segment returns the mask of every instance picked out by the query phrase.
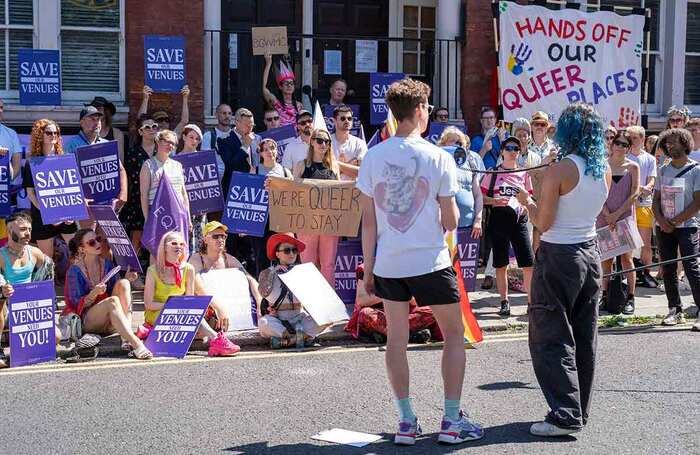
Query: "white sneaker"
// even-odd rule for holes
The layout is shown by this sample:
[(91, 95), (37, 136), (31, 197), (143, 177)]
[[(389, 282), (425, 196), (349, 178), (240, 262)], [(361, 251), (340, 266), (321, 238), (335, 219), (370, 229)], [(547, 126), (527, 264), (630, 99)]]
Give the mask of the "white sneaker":
[(530, 428), (530, 432), (532, 435), (544, 437), (556, 437), (569, 435), (575, 433), (582, 431), (580, 428), (562, 428), (545, 421), (533, 423)]
[(460, 411), (458, 420), (453, 421), (448, 417), (444, 415), (441, 425), (441, 431), (438, 437), (438, 443), (454, 444), (481, 439), (484, 434), (483, 428), (479, 425), (469, 420), (468, 415), (462, 411)]
[(686, 322), (685, 318), (682, 311), (674, 308), (669, 311), (669, 312), (662, 320), (661, 324), (665, 326), (674, 326), (680, 323), (681, 324)]
[(692, 325), (691, 330), (692, 331), (700, 332), (700, 312), (699, 310), (698, 316), (695, 323)]

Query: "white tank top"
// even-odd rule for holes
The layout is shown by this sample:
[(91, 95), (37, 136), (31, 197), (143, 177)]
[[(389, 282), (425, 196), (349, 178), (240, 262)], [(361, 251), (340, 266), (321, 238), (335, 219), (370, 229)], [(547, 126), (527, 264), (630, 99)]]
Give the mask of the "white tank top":
[(573, 244), (585, 242), (596, 238), (596, 219), (601, 210), (607, 198), (608, 190), (605, 178), (596, 180), (590, 175), (585, 175), (585, 160), (577, 155), (567, 155), (566, 157), (575, 163), (578, 170), (579, 177), (577, 185), (567, 194), (560, 196), (553, 224), (549, 229), (541, 235), (541, 241), (558, 244)]

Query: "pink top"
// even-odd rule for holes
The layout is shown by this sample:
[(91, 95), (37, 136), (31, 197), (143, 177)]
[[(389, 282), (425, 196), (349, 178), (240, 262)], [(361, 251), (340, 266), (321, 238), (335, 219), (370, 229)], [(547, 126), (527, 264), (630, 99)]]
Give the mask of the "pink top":
[[(524, 188), (531, 196), (533, 193), (533, 189), (530, 177), (527, 172), (515, 172), (511, 173), (491, 174), (486, 174), (482, 180), (481, 185), (482, 194), (487, 195), (492, 179), (495, 178), (494, 193), (491, 197), (500, 198), (506, 198), (515, 197), (518, 192), (517, 188)], [(516, 212), (519, 216), (523, 214), (525, 210), (520, 204), (517, 204)], [(504, 169), (499, 166), (497, 170)]]
[(283, 104), (280, 100), (276, 100), (276, 101), (273, 107), (278, 113), (280, 117), (280, 126), (284, 126), (289, 124), (296, 125), (296, 120), (297, 111), (294, 101), (291, 105)]

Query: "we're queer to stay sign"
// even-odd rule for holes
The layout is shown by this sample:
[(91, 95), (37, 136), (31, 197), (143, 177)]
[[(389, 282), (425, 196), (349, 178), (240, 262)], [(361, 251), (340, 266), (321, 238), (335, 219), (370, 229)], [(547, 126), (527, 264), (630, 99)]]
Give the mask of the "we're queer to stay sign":
[(166, 36), (146, 35), (144, 39), (145, 77), (145, 84), (149, 86), (156, 92), (175, 93), (179, 92), (186, 83), (185, 58), (185, 39), (181, 36)]
[(57, 106), (61, 105), (61, 85), (60, 54), (58, 50), (27, 49), (18, 49), (19, 84), (19, 96), (21, 105), (42, 105)]

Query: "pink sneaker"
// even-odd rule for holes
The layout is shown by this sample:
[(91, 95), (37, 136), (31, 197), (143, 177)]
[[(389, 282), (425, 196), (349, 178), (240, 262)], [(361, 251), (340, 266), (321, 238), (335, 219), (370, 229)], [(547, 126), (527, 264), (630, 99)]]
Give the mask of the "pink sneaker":
[(227, 338), (223, 332), (219, 332), (214, 340), (210, 341), (208, 355), (211, 356), (234, 356), (240, 352), (240, 347), (232, 342)]
[(144, 340), (147, 338), (151, 331), (153, 327), (152, 325), (146, 322), (142, 323), (137, 329), (136, 334), (137, 338)]

